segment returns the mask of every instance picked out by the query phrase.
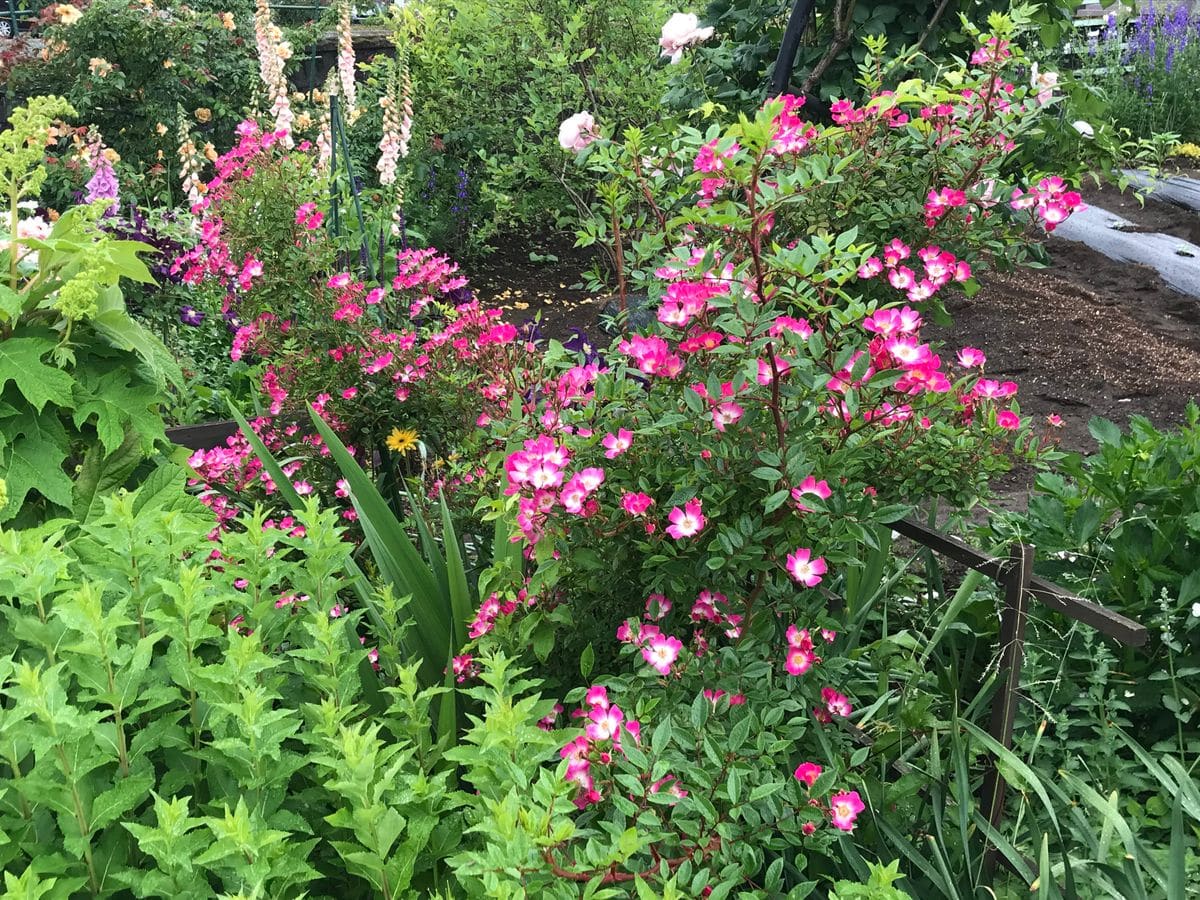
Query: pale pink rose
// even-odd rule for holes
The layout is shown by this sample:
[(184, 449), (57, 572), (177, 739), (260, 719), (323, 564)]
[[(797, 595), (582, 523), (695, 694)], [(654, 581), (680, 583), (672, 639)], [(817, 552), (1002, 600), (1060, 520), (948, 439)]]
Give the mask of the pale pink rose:
[(582, 111), (573, 115), (561, 123), (558, 138), (560, 146), (565, 150), (577, 152), (581, 151), (599, 138), (593, 117), (588, 111)]
[(714, 30), (711, 26), (702, 28), (696, 15), (688, 13), (674, 13), (663, 26), (659, 43), (662, 50), (662, 55), (669, 57), (672, 63), (678, 62), (682, 56), (683, 50), (689, 46), (706, 40), (712, 36)]

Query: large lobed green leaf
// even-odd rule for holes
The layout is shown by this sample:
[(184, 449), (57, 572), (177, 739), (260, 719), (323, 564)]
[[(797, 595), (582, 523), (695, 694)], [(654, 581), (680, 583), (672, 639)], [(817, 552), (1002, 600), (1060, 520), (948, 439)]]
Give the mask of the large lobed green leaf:
[(45, 333), (34, 332), (8, 338), (0, 342), (0, 393), (12, 382), (25, 400), (39, 412), (49, 403), (59, 406), (70, 406), (73, 380), (69, 374), (54, 366), (43, 362), (42, 358), (56, 346), (57, 342)]
[(72, 483), (63, 466), (67, 456), (67, 435), (56, 414), (50, 410), (36, 414), (12, 415), (0, 421), (0, 476), (6, 483), (8, 502), (0, 511), (0, 523), (8, 521), (19, 513), (29, 493), (35, 491), (48, 500), (62, 507), (70, 507), (72, 503)]

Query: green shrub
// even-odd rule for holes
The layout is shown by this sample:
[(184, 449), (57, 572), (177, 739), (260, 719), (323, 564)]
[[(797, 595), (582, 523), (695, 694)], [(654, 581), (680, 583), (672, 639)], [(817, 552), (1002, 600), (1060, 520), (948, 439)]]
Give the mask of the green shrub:
[[(1146, 747), (1166, 739), (1183, 756), (1187, 755), (1183, 729), (1192, 726), (1200, 699), (1192, 681), (1200, 666), (1200, 590), (1200, 409), (1191, 404), (1184, 426), (1163, 432), (1142, 416), (1131, 417), (1128, 433), (1123, 434), (1113, 423), (1096, 418), (1090, 427), (1100, 450), (1090, 457), (1068, 456), (1056, 472), (1039, 475), (1026, 514), (1004, 514), (992, 527), (1006, 539), (1019, 538), (1035, 545), (1046, 560), (1038, 566), (1045, 575), (1148, 626), (1153, 634), (1148, 648), (1098, 656), (1093, 645), (1070, 630), (1065, 635), (1067, 656), (1056, 667), (1063, 691), (1093, 693), (1084, 686), (1105, 669), (1098, 686), (1110, 709), (1106, 717), (1132, 728)], [(1075, 723), (1086, 728), (1086, 718)]]
[[(969, 55), (974, 48), (970, 32), (961, 27), (963, 14), (980, 27), (990, 13), (1012, 11), (1014, 17), (1034, 21), (1042, 44), (1054, 46), (1069, 29), (1073, 0), (1017, 7), (1008, 0), (929, 2), (922, 0), (893, 0), (887, 3), (846, 3), (841, 0), (820, 0), (814, 5), (815, 13), (797, 53), (791, 81), (784, 93), (806, 92), (827, 99), (848, 97), (854, 93), (858, 69), (867, 56), (863, 39), (884, 37), (895, 48), (912, 48), (921, 52), (907, 60), (898, 77), (932, 77), (941, 65)], [(690, 52), (694, 61), (673, 76), (663, 103), (676, 111), (693, 108), (708, 100), (746, 111), (764, 102), (793, 2), (789, 0), (710, 0), (701, 19), (716, 29), (714, 39)]]
[[(630, 0), (538, 0), (531, 4), (516, 0), (423, 3), (410, 59), (414, 74), (416, 115), (423, 133), (414, 164), (416, 174), (409, 190), (413, 199), (431, 179), (446, 192), (444, 210), (455, 204), (461, 171), (468, 175), (470, 243), (488, 239), (503, 231), (559, 225), (576, 207), (575, 198), (588, 196), (588, 182), (567, 164), (553, 138), (561, 121), (585, 107), (604, 122), (635, 123), (653, 117), (666, 72), (656, 66), (658, 32), (669, 11), (657, 0), (647, 3)], [(423, 224), (432, 239), (457, 228), (451, 215), (438, 232), (430, 221)]]
[[(138, 179), (136, 188), (129, 177), (125, 188), (147, 200), (160, 197), (172, 206), (178, 199), (178, 117), (186, 116), (205, 139), (220, 147), (228, 144), (252, 100), (257, 82), (250, 3), (236, 2), (229, 8), (233, 30), (224, 25), (220, 13), (199, 11), (182, 4), (147, 5), (127, 0), (98, 0), (87, 7), (77, 22), (53, 25), (45, 33), (48, 60), (20, 67), (9, 77), (12, 90), (24, 96), (51, 91), (63, 94), (76, 110), (76, 121), (98, 126), (106, 142), (119, 152), (124, 162), (123, 172)], [(47, 201), (62, 206), (80, 185), (58, 176), (48, 187)]]

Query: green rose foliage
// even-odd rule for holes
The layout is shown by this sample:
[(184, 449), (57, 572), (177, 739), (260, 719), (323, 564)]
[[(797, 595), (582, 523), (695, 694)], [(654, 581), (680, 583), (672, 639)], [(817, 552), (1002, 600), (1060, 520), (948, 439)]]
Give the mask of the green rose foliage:
[[(1037, 214), (1009, 207), (1015, 189), (1027, 193), (1045, 177), (1047, 160), (1030, 161), (1055, 114), (1057, 99), (1039, 95), (1021, 72), (1028, 59), (1015, 41), (1021, 31), (1010, 18), (993, 17), (986, 35), (970, 29), (977, 44), (992, 36), (1006, 47), (1001, 57), (946, 68), (930, 79), (895, 77), (904, 71), (902, 58), (890, 57), (886, 40), (867, 39), (858, 88), (834, 108), (835, 125), (815, 122), (802, 98), (777, 111), (787, 123), (799, 163), (778, 188), (771, 184), (772, 238), (782, 243), (815, 234), (828, 241), (853, 228), (859, 240), (881, 246), (896, 237), (913, 246), (933, 244), (968, 262), (975, 272), (1044, 260), (1040, 245), (1046, 225)], [(653, 267), (658, 256), (690, 239), (698, 199), (727, 215), (737, 207), (717, 161), (697, 180), (699, 146), (723, 135), (721, 107), (709, 104), (681, 118), (623, 130), (597, 123), (606, 136), (579, 153), (578, 163), (598, 177), (597, 196), (577, 232), (577, 244), (604, 248), (606, 277), (627, 282), (630, 293), (656, 295)], [(966, 203), (930, 216), (930, 196), (946, 189), (964, 190)], [(978, 286), (968, 281), (968, 296)]]

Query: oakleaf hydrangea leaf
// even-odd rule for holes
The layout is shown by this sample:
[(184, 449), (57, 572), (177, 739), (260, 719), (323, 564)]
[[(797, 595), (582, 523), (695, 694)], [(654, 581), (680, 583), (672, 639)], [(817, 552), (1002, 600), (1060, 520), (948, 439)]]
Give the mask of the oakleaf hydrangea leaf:
[(9, 445), (0, 460), (0, 477), (6, 481), (9, 502), (0, 513), (0, 522), (7, 521), (19, 513), (29, 492), (36, 491), (50, 501), (63, 507), (70, 507), (72, 499), (72, 482), (62, 467), (68, 453), (66, 434), (55, 416), (51, 414), (7, 419), (2, 426)]
[(0, 392), (12, 381), (30, 404), (40, 412), (47, 403), (63, 406), (70, 406), (73, 380), (69, 374), (43, 362), (42, 357), (55, 348), (55, 342), (48, 338), (27, 336), (9, 338), (0, 343)]
[(132, 427), (141, 438), (143, 448), (149, 450), (155, 441), (165, 439), (161, 416), (155, 411), (158, 395), (153, 385), (138, 381), (129, 371), (118, 368), (98, 376), (83, 372), (74, 392), (75, 398), (73, 421), (78, 429), (92, 419), (105, 453), (114, 453), (124, 443), (127, 427)]

